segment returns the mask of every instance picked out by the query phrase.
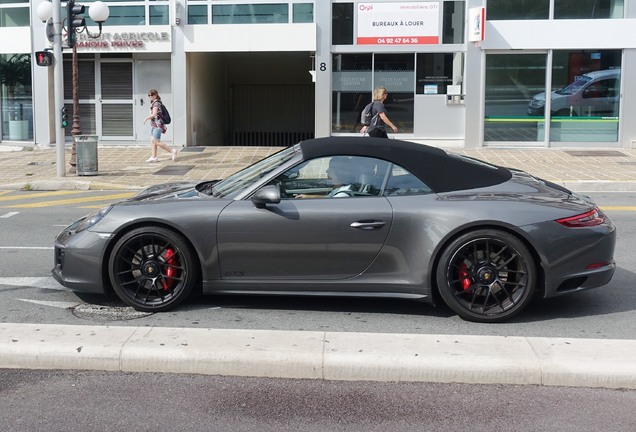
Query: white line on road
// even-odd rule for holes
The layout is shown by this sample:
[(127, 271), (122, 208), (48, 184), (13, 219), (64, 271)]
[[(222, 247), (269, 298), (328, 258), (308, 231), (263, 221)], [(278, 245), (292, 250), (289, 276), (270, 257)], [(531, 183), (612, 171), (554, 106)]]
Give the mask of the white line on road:
[(0, 286), (25, 286), (29, 287), (49, 289), (62, 290), (66, 291), (68, 289), (59, 284), (53, 277), (0, 277)]
[(28, 247), (10, 246), (0, 246), (0, 250), (14, 249), (21, 250), (52, 250), (55, 248), (53, 247)]
[(8, 218), (16, 215), (20, 213), (21, 212), (10, 212), (5, 214), (1, 216), (0, 217), (1, 218)]
[(46, 306), (54, 307), (62, 309), (66, 309), (73, 308), (82, 302), (73, 302), (51, 301), (43, 301), (27, 299), (22, 299), (18, 298), (17, 300), (34, 304)]

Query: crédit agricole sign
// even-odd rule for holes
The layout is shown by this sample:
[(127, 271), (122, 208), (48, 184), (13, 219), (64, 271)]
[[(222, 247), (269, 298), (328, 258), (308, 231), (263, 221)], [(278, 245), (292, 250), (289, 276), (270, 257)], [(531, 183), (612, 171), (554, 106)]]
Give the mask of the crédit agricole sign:
[(357, 3), (357, 44), (394, 45), (408, 45), (439, 44), (439, 18), (440, 8), (438, 2), (405, 2), (403, 3)]

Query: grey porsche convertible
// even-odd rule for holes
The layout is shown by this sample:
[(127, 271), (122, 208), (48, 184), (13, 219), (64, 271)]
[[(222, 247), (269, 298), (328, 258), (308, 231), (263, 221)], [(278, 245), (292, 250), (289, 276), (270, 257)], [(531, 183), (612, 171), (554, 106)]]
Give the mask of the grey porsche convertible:
[(479, 322), (502, 322), (523, 311), (534, 298), (552, 297), (608, 284), (615, 270), (614, 252), (617, 233), (611, 220), (588, 198), (519, 170), (509, 169), (412, 142), (361, 137), (329, 137), (300, 142), (219, 181), (157, 185), (78, 220), (62, 231), (56, 239), (53, 275), (63, 286), (82, 292), (115, 293), (125, 303), (140, 311), (165, 311), (176, 307), (195, 293), (393, 297), (422, 300), (434, 304), (443, 302), (463, 319)]

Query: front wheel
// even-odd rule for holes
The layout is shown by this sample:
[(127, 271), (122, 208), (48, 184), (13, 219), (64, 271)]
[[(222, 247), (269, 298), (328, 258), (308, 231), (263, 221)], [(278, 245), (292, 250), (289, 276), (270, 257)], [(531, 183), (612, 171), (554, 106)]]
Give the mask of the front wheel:
[(534, 260), (527, 247), (513, 235), (498, 230), (478, 230), (463, 235), (452, 241), (441, 255), (436, 275), (439, 292), (446, 304), (464, 320), (487, 323), (504, 321), (521, 312), (531, 301), (535, 290), (536, 276), (536, 268)]
[(188, 298), (192, 292), (197, 279), (195, 271), (195, 261), (186, 241), (182, 236), (170, 230), (159, 227), (145, 227), (130, 231), (120, 238), (115, 245), (109, 259), (109, 275), (114, 290), (121, 300), (139, 311), (150, 312), (164, 311), (173, 308)]

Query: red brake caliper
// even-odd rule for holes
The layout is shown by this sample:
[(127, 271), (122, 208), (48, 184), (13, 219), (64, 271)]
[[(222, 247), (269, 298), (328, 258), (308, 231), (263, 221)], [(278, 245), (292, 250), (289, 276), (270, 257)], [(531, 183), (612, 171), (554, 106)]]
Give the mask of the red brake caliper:
[(172, 279), (176, 273), (176, 269), (172, 266), (176, 264), (176, 260), (174, 257), (175, 253), (171, 248), (167, 248), (165, 255), (165, 261), (167, 265), (165, 273), (166, 278), (163, 280), (163, 284), (164, 290), (168, 290), (172, 285), (174, 283), (174, 279)]
[(464, 290), (468, 290), (472, 284), (473, 283), (470, 277), (467, 264), (463, 261), (459, 267), (459, 276), (461, 281), (462, 287)]

